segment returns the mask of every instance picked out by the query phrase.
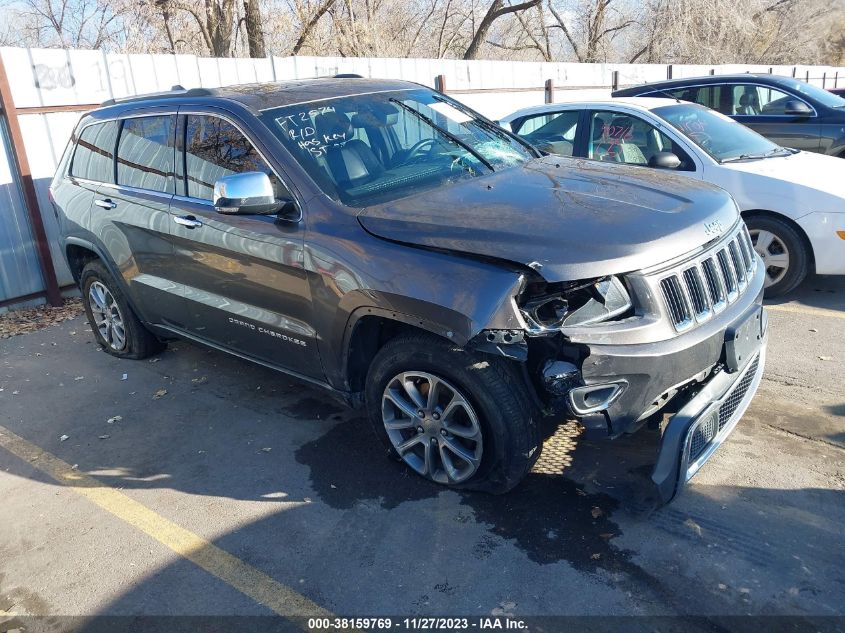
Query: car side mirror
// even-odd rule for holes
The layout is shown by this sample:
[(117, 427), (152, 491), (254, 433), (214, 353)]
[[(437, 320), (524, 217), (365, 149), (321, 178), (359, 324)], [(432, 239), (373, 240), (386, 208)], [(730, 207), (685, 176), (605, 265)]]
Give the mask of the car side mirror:
[(812, 114), (812, 110), (805, 102), (795, 99), (786, 101), (784, 112), (786, 115), (793, 116), (809, 116)]
[(666, 169), (670, 170), (677, 169), (681, 164), (680, 158), (672, 152), (656, 152), (650, 159), (647, 166), (659, 169)]
[(213, 193), (214, 206), (217, 212), (225, 214), (253, 214), (268, 215), (280, 212), (287, 203), (276, 199), (273, 186), (267, 174), (262, 172), (243, 172), (222, 177), (215, 182)]

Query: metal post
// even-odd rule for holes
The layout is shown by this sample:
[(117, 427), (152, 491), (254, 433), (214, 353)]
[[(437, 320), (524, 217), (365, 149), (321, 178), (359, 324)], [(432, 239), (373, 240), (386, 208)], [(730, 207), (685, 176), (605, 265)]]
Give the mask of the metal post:
[(834, 79), (834, 88), (838, 88), (838, 70), (835, 74)]
[(805, 80), (808, 84), (810, 80), (810, 72), (808, 69), (806, 72), (806, 78)]
[(667, 67), (667, 80), (669, 80), (673, 79), (673, 66), (674, 65), (670, 64)]
[(826, 88), (826, 72), (823, 73), (822, 82), (822, 88)]
[(545, 82), (545, 103), (549, 104), (550, 103), (554, 103), (554, 84), (553, 79), (547, 79)]
[(45, 292), (48, 302), (54, 306), (62, 306), (62, 299), (54, 267), (40, 210), (30, 167), (26, 153), (18, 117), (6, 71), (2, 58), (0, 56), (0, 106), (9, 134), (9, 140), (22, 189), (23, 196), (37, 248), (38, 257), (45, 286)]
[(619, 71), (615, 70), (613, 71), (612, 72), (612, 90), (614, 91), (618, 90), (619, 82)]
[(711, 68), (709, 74), (712, 76), (716, 75), (715, 74), (715, 68)]
[(797, 74), (797, 67), (794, 66), (792, 70), (792, 77), (795, 78), (796, 78)]
[(435, 90), (444, 94), (446, 93), (446, 85), (445, 76), (441, 74), (435, 77)]

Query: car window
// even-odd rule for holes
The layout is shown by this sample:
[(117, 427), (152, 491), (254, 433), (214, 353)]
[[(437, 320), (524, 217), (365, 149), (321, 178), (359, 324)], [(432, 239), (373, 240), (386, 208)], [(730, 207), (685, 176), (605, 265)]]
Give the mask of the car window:
[(790, 150), (785, 150), (752, 130), (746, 126), (727, 116), (699, 106), (684, 103), (654, 108), (651, 113), (661, 118), (676, 129), (681, 134), (694, 143), (718, 161), (747, 160), (768, 158), (774, 156), (788, 154)]
[(187, 178), (187, 193), (189, 197), (205, 200), (212, 200), (214, 184), (218, 179), (232, 174), (253, 171), (261, 171), (269, 175), (278, 199), (289, 199), (291, 195), (253, 145), (234, 125), (219, 117), (207, 115), (188, 115), (185, 132), (185, 171)]
[(395, 199), (461, 180), (483, 176), (492, 172), (519, 166), (535, 157), (534, 151), (517, 137), (485, 119), (465, 106), (429, 89), (416, 88), (333, 98), (271, 109), (262, 112), (261, 118), (288, 150), (292, 156), (326, 194), (350, 206), (359, 207)]
[(114, 150), (117, 139), (118, 122), (114, 121), (107, 122), (89, 125), (82, 130), (73, 158), (70, 172), (72, 176), (97, 182), (114, 183)]
[(517, 127), (512, 130), (540, 149), (549, 152), (565, 156), (572, 156), (579, 117), (581, 110), (567, 110), (569, 111), (549, 112), (525, 117), (517, 122)]
[(646, 166), (650, 165), (655, 155), (661, 152), (672, 152), (682, 161), (679, 170), (689, 171), (694, 170), (694, 165), (688, 154), (657, 128), (639, 117), (620, 112), (602, 111), (590, 112), (590, 140), (588, 146), (588, 158), (596, 160)]
[(123, 121), (118, 145), (117, 176), (117, 184), (172, 194), (173, 184), (174, 149), (173, 144), (173, 128), (175, 124), (175, 115), (130, 118)]
[(797, 99), (794, 96), (772, 87), (757, 85), (747, 85), (741, 84), (732, 86), (731, 101), (732, 111), (728, 114), (743, 116), (784, 115), (786, 102)]

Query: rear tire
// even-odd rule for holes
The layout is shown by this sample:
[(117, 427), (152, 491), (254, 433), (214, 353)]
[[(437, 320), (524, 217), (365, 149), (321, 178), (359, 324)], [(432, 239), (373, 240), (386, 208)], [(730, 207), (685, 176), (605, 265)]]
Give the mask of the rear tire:
[(805, 241), (795, 228), (784, 220), (775, 217), (763, 215), (754, 215), (747, 218), (746, 222), (756, 251), (763, 260), (766, 269), (765, 298), (774, 298), (785, 294), (796, 288), (805, 278), (809, 271), (810, 257)]
[(366, 388), (367, 413), (374, 430), (390, 456), (405, 463), (414, 471), (428, 479), (452, 488), (477, 490), (499, 494), (509, 491), (521, 481), (539, 457), (542, 446), (538, 421), (539, 413), (529, 399), (523, 378), (507, 360), (493, 356), (466, 351), (436, 337), (419, 334), (401, 337), (390, 341), (379, 350), (369, 369)]
[(100, 260), (94, 260), (85, 265), (80, 277), (80, 285), (85, 312), (97, 342), (107, 353), (120, 358), (141, 359), (148, 357), (164, 349), (164, 344), (145, 328), (131, 308), (120, 286)]

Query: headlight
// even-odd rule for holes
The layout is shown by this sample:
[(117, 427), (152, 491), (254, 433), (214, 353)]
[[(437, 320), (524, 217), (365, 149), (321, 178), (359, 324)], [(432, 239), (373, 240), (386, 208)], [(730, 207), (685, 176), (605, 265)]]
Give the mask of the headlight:
[(542, 282), (529, 284), (521, 298), (520, 311), (530, 330), (539, 333), (555, 331), (562, 327), (578, 325), (582, 326), (609, 321), (627, 314), (632, 308), (632, 302), (622, 281), (614, 276), (584, 281), (561, 284), (546, 284)]

